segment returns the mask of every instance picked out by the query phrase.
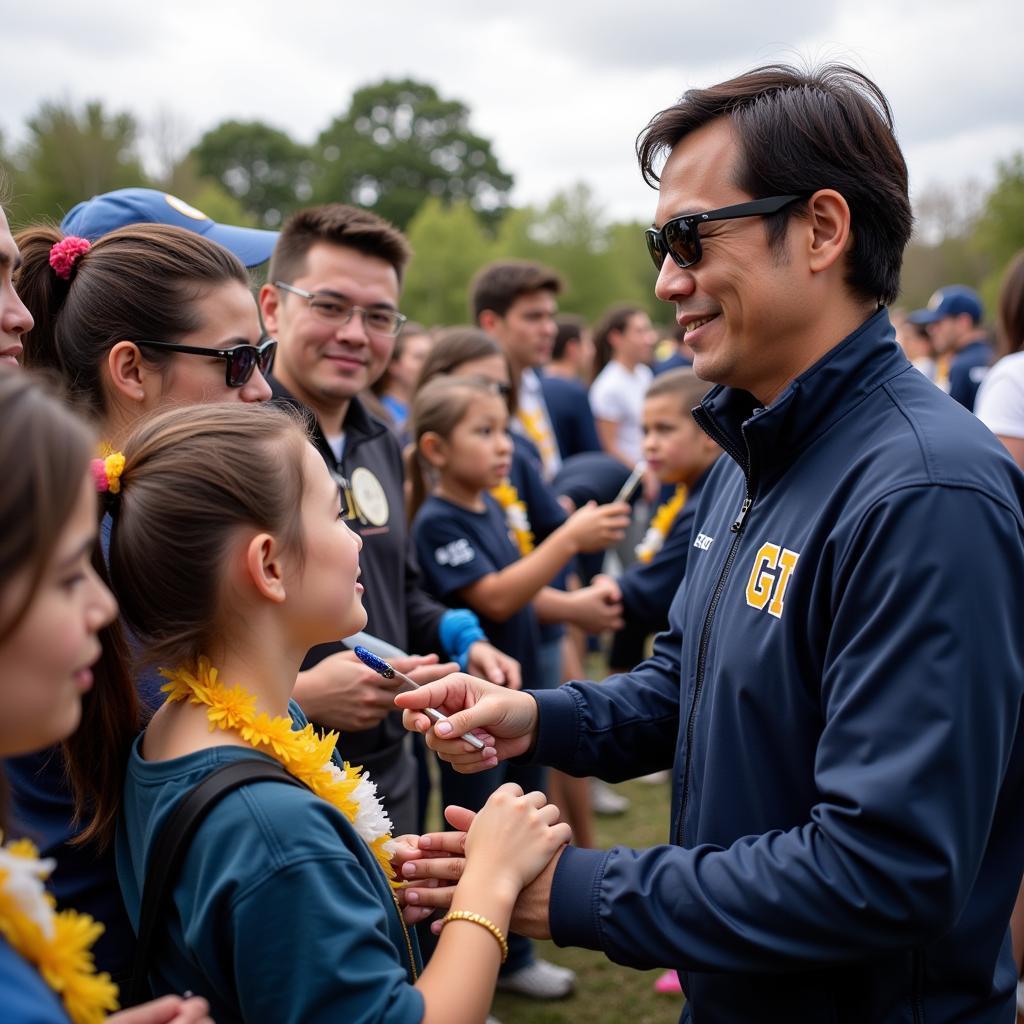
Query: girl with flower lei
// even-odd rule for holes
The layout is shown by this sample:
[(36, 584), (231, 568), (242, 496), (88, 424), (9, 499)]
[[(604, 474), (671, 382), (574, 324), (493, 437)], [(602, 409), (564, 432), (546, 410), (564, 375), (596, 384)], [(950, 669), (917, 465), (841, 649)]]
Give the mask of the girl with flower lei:
[(364, 627), (358, 559), (361, 541), (342, 520), (337, 485), (296, 421), (279, 410), (210, 405), (166, 412), (145, 421), (126, 441), (110, 550), (111, 576), (126, 619), (147, 661), (164, 665), (167, 699), (134, 746), (128, 767), (118, 845), (118, 871), (129, 916), (137, 920), (146, 871), (163, 821), (185, 793), (223, 763), (270, 758), (303, 782), (305, 790), (264, 780), (236, 790), (215, 804), (192, 841), (173, 893), (151, 980), (155, 991), (190, 989), (207, 995), (217, 1021), (481, 1022), (487, 1013), (515, 898), (569, 837), (543, 796), (506, 786), (475, 816), (449, 808), (449, 822), (467, 831), (422, 837), (446, 875), (460, 880), (450, 893), (450, 915), (429, 965), (422, 973), (414, 936), (405, 929), (393, 888), (392, 858), (396, 845), (370, 779), (335, 755), (336, 734), (317, 735), (289, 696), (308, 649)]
[[(11, 758), (66, 740), (82, 718), (84, 696), (95, 687), (99, 693), (88, 701), (120, 699), (110, 679), (94, 667), (100, 652), (100, 633), (116, 616), (116, 604), (91, 563), (97, 535), (97, 505), (90, 458), (95, 442), (83, 424), (27, 376), (13, 370), (0, 376), (0, 468), (6, 484), (0, 494), (0, 745), (0, 758)], [(88, 915), (58, 906), (45, 886), (55, 865), (27, 840), (9, 840), (0, 847), (0, 1000), (4, 1022), (44, 1024), (94, 1024), (107, 1019), (125, 1024), (184, 1024), (208, 1021), (206, 1000), (171, 997), (118, 1013), (118, 992), (109, 975), (96, 969), (92, 948), (105, 926)], [(0, 820), (0, 843), (10, 827)], [(0, 246), (4, 242), (5, 225), (0, 224)]]

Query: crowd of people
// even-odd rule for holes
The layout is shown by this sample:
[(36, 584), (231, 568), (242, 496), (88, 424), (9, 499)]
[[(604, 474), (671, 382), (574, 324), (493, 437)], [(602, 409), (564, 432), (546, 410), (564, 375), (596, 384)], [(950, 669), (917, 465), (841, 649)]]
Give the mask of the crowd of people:
[[(0, 1003), (11, 1021), (148, 1024), (243, 1021), (481, 1024), (496, 988), (543, 1000), (571, 995), (575, 974), (536, 955), (535, 938), (594, 949), (627, 966), (664, 969), (658, 989), (685, 993), (684, 1019), (704, 1021), (1012, 1021), (1024, 947), (1024, 632), (1019, 628), (1024, 549), (1024, 253), (1005, 272), (994, 345), (976, 292), (944, 284), (923, 310), (891, 313), (912, 221), (904, 163), (885, 96), (858, 71), (771, 66), (686, 95), (650, 120), (637, 142), (642, 174), (659, 192), (646, 244), (675, 323), (662, 343), (645, 309), (614, 304), (594, 327), (559, 311), (560, 275), (530, 260), (490, 263), (471, 281), (465, 325), (416, 325), (401, 312), (402, 278), (413, 254), (402, 232), (368, 211), (338, 203), (298, 211), (277, 233), (220, 225), (170, 195), (132, 188), (84, 200), (60, 224), (11, 232), (0, 210), (1, 568)], [(604, 784), (642, 776), (671, 783), (670, 842), (647, 850), (595, 848), (592, 813), (622, 811), (622, 798)], [(599, 643), (614, 675), (583, 682)], [(444, 830), (427, 831), (431, 787), (438, 787)]]

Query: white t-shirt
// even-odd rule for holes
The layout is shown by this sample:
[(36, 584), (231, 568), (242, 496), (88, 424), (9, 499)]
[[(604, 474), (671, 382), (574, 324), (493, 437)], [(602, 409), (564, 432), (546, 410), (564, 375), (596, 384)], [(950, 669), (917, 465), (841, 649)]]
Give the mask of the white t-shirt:
[(643, 435), (642, 420), (644, 397), (653, 377), (652, 369), (644, 364), (638, 364), (632, 371), (613, 359), (604, 367), (591, 386), (589, 396), (592, 412), (596, 418), (612, 421), (618, 424), (617, 437), (617, 446), (620, 451), (635, 462), (641, 460), (643, 449)]
[(1020, 439), (1024, 438), (1024, 351), (1010, 354), (997, 361), (983, 379), (975, 401), (974, 412), (995, 435)]

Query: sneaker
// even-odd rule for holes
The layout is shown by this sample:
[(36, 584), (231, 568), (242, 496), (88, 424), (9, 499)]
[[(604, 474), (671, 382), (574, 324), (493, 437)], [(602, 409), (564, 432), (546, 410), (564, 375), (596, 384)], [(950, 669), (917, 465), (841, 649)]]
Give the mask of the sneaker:
[(671, 782), (671, 772), (667, 770), (663, 770), (639, 777), (635, 780), (648, 785), (659, 785), (666, 784)]
[(489, 1014), (486, 1019), (485, 1024), (501, 1024), (501, 1022), (495, 1017)]
[(604, 816), (616, 816), (624, 814), (630, 807), (629, 799), (613, 790), (610, 786), (597, 779), (591, 779), (591, 802), (593, 813)]
[(500, 976), (497, 981), (497, 990), (504, 992), (508, 992), (539, 1000), (553, 1000), (567, 997), (575, 990), (576, 974), (570, 969), (561, 967), (541, 959), (536, 960), (512, 973)]

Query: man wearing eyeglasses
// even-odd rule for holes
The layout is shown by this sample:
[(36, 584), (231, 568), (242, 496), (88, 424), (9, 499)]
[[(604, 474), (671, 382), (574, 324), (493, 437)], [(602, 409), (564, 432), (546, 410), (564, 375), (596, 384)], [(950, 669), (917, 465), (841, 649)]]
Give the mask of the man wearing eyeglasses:
[[(386, 425), (370, 416), (357, 396), (385, 371), (404, 317), (398, 309), (401, 277), (411, 252), (402, 233), (370, 212), (338, 204), (298, 211), (284, 226), (270, 260), (268, 283), (261, 289), (260, 304), (265, 327), (279, 343), (271, 384), (276, 400), (304, 410), (312, 419), (314, 441), (340, 484), (346, 523), (364, 539), (360, 560), (369, 633), (404, 651), (428, 652), (423, 656), (393, 659), (394, 667), (422, 682), (452, 670), (453, 665), (436, 665), (438, 651), (496, 683), (519, 685), (518, 664), (488, 643), (472, 612), (447, 610), (419, 588), (419, 574), (407, 543), (401, 452)], [(342, 732), (339, 748), (346, 759), (365, 766), (378, 786), (397, 834), (417, 831), (416, 770), (392, 702), (397, 685), (366, 668), (340, 642), (315, 648), (306, 659), (294, 693), (311, 720)]]
[[(673, 305), (701, 378), (716, 383), (693, 415), (724, 451), (697, 503), (686, 575), (650, 659), (624, 675), (547, 692), (511, 694), (457, 675), (397, 699), (407, 709), (436, 706), (453, 717), (427, 740), (464, 771), (481, 770), (480, 755), (436, 734), (486, 726), (501, 757), (530, 757), (569, 772), (616, 781), (664, 768), (674, 771), (670, 843), (648, 850), (567, 850), (521, 896), (512, 926), (523, 933), (603, 951), (615, 961), (640, 968), (676, 967), (688, 1000), (684, 1019), (718, 1022), (989, 1022), (1013, 1020), (1016, 972), (1007, 926), (1024, 865), (1024, 647), (1020, 588), (1024, 573), (1024, 480), (998, 443), (969, 413), (913, 369), (897, 346), (885, 306), (894, 299), (911, 222), (906, 169), (885, 97), (853, 69), (829, 65), (811, 72), (770, 66), (686, 95), (653, 118), (639, 138), (640, 167), (659, 192), (654, 228), (647, 232), (660, 298)], [(425, 731), (430, 721), (409, 710), (407, 725)]]

